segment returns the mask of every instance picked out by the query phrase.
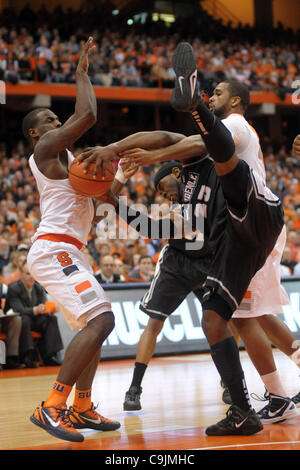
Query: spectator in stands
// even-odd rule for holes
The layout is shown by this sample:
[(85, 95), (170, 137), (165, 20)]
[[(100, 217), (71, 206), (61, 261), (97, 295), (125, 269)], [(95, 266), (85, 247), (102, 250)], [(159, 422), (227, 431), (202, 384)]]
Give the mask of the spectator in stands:
[(133, 280), (139, 282), (149, 282), (153, 279), (154, 273), (154, 265), (151, 256), (147, 255), (144, 255), (140, 257), (139, 261), (139, 265), (134, 269), (130, 271), (129, 275), (131, 280)]
[(16, 252), (16, 261), (14, 262), (15, 266), (15, 268), (5, 279), (6, 284), (8, 285), (19, 280), (21, 276), (20, 266), (22, 266), (27, 258), (27, 254), (28, 250), (23, 250), (23, 246), (22, 249), (20, 250), (15, 250)]
[(290, 248), (291, 252), (291, 253), (290, 257), (292, 261), (296, 261), (297, 259), (298, 254), (300, 250), (300, 233), (298, 233), (294, 231), (290, 231), (287, 236), (287, 246)]
[(126, 281), (126, 277), (124, 275), (124, 265), (123, 261), (119, 258), (118, 257), (114, 257), (114, 269), (113, 274), (114, 274), (121, 277), (120, 278), (118, 282), (124, 282)]
[(11, 309), (21, 315), (22, 321), (22, 331), (20, 341), (20, 353), (23, 361), (29, 367), (33, 367), (32, 356), (32, 352), (34, 349), (33, 340), (31, 334), (31, 330), (41, 333), (42, 337), (39, 341), (38, 345), (42, 359), (45, 365), (60, 365), (60, 362), (56, 359), (55, 354), (64, 348), (57, 321), (57, 317), (51, 312), (48, 313), (47, 300), (47, 295), (45, 289), (34, 281), (28, 270), (26, 258), (19, 266), (21, 277), (17, 282), (9, 283), (5, 311)]
[(0, 316), (0, 333), (4, 333), (6, 336), (5, 345), (6, 343), (6, 351), (5, 364), (3, 364), (3, 369), (14, 369), (22, 367), (20, 363), (19, 352), (19, 341), (21, 333), (22, 325), (22, 321), (20, 316), (15, 314), (11, 315), (4, 314), (3, 309), (5, 305), (6, 296), (7, 292), (7, 286), (0, 281), (0, 297), (1, 301)]
[(115, 263), (114, 259), (112, 255), (106, 255), (101, 258), (100, 265), (100, 269), (96, 275), (95, 276), (95, 277), (100, 284), (106, 283), (110, 283), (123, 282), (121, 275), (114, 272), (115, 270)]
[(298, 277), (299, 279), (300, 277), (300, 252), (298, 252), (298, 254), (296, 258), (296, 264), (294, 266), (293, 272), (294, 276)]

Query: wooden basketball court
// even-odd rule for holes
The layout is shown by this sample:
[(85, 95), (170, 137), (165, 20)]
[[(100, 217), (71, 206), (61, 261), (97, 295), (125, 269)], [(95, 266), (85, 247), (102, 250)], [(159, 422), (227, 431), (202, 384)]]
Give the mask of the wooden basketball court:
[[(144, 377), (143, 392), (141, 399), (143, 409), (138, 412), (124, 412), (122, 406), (125, 393), (131, 381), (134, 360), (106, 361), (100, 364), (95, 378), (92, 398), (95, 404), (99, 403), (99, 409), (102, 415), (121, 421), (121, 427), (118, 431), (102, 432), (84, 430), (85, 440), (81, 443), (71, 443), (57, 439), (31, 423), (29, 418), (35, 408), (41, 401), (46, 399), (56, 377), (58, 367), (42, 367), (35, 369), (0, 371), (0, 450), (9, 450), (167, 450), (300, 450), (300, 417), (280, 424), (266, 425), (261, 433), (248, 437), (206, 437), (205, 427), (223, 418), (228, 407), (222, 403), (220, 381), (209, 354), (192, 355), (153, 358)], [(277, 366), (288, 393), (292, 396), (300, 390), (299, 369), (283, 354), (274, 350)], [(242, 350), (241, 357), (247, 381), (249, 392), (263, 395), (264, 387), (256, 371), (246, 353)], [(254, 408), (258, 410), (267, 403), (252, 400)], [(69, 404), (71, 404), (73, 396), (71, 394)]]

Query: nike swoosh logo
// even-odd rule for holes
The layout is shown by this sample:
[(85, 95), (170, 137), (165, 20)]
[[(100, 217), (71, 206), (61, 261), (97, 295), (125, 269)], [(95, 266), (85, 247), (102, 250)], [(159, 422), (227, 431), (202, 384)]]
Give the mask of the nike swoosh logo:
[(285, 403), (280, 409), (275, 412), (273, 412), (269, 411), (269, 416), (272, 417), (276, 416), (286, 405)]
[(90, 419), (86, 417), (84, 417), (81, 415), (80, 415), (83, 419), (90, 422), (95, 424), (99, 424), (103, 422), (101, 420), (100, 418), (94, 419)]
[(192, 99), (193, 98), (196, 86), (197, 80), (197, 71), (196, 69), (193, 73), (192, 75), (191, 73), (190, 79), (191, 95)]
[(235, 427), (238, 428), (240, 428), (243, 424), (248, 418), (247, 416), (244, 420), (239, 423), (235, 423)]
[(43, 410), (42, 411), (43, 413), (46, 418), (50, 423), (53, 427), (58, 427), (60, 425), (60, 421), (56, 422)]
[(183, 88), (182, 83), (184, 79), (184, 76), (179, 76), (178, 78), (179, 84), (181, 91), (182, 95), (183, 93)]

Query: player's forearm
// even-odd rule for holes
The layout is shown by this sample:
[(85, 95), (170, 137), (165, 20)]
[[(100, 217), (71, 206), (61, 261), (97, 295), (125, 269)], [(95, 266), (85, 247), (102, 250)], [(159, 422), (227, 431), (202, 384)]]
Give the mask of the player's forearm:
[(185, 136), (181, 134), (165, 131), (152, 131), (150, 132), (139, 132), (135, 134), (129, 136), (113, 144), (115, 147), (117, 153), (122, 152), (126, 150), (134, 148), (151, 149), (155, 149), (171, 145), (185, 138)]
[(97, 118), (97, 102), (95, 94), (94, 89), (88, 76), (86, 72), (82, 71), (76, 71), (76, 82), (77, 92), (75, 108), (75, 116), (84, 116), (82, 115), (90, 116), (95, 122)]
[(194, 157), (199, 157), (203, 158), (207, 155), (207, 151), (205, 145), (200, 136), (196, 135), (185, 137), (185, 138), (172, 145), (151, 152), (151, 163), (162, 162), (172, 160), (183, 160)]

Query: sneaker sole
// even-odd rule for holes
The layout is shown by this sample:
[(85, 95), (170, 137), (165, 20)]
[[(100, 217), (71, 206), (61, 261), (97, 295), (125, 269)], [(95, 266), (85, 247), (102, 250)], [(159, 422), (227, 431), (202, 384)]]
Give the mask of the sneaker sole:
[(73, 442), (81, 442), (84, 440), (84, 436), (80, 434), (72, 436), (73, 435), (67, 435), (62, 431), (58, 429), (53, 430), (53, 429), (46, 426), (32, 415), (30, 418), (31, 422), (36, 425), (40, 427), (53, 436), (61, 439)]
[(110, 423), (94, 424), (93, 423), (89, 421), (90, 422), (80, 423), (73, 423), (74, 428), (77, 429), (91, 429), (99, 431), (112, 431), (120, 428), (121, 425), (118, 421), (114, 424)]
[[(197, 65), (192, 46), (188, 43), (182, 42), (176, 48), (172, 60), (172, 65), (176, 76), (174, 89), (171, 96), (171, 104), (173, 108), (179, 111), (189, 110), (190, 109), (193, 96), (191, 94), (192, 87), (196, 91), (197, 73)], [(190, 83), (190, 76), (196, 71), (195, 83)]]
[(287, 412), (282, 416), (280, 416), (272, 418), (260, 418), (260, 419), (263, 424), (267, 424), (280, 423), (285, 421), (288, 419), (299, 417), (299, 413), (296, 408), (292, 408), (294, 409), (290, 410)]
[(252, 435), (257, 433), (264, 429), (262, 425), (260, 426), (251, 427), (249, 426), (247, 430), (242, 430), (244, 429), (238, 430), (237, 428), (236, 432), (232, 431), (224, 432), (210, 432), (207, 428), (205, 431), (206, 435), (211, 436), (220, 436), (239, 435)]
[(123, 410), (126, 411), (137, 411), (142, 409), (141, 405), (133, 405), (125, 404), (124, 402), (123, 406)]

